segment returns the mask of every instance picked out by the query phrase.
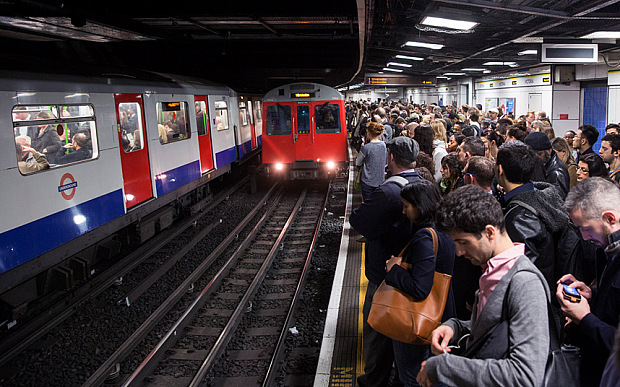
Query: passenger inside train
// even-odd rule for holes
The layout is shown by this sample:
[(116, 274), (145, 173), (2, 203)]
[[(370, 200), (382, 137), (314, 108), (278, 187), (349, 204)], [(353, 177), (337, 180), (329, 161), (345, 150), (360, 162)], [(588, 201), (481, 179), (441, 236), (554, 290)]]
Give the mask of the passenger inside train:
[[(375, 104), (360, 100), (356, 109), (358, 116), (365, 105), (372, 116), (379, 108), (398, 112), (387, 122), (393, 124), (404, 114), (406, 122), (416, 122), (417, 111), (434, 112), (426, 118), (434, 125), (442, 125), (450, 141), (441, 163), (443, 179), (436, 183), (445, 194), (433, 226), (450, 237), (459, 257), (481, 267), (480, 273), (455, 269), (453, 274), (454, 300), (458, 318), (446, 319), (432, 334), (431, 344), (417, 349), (409, 360), (416, 363), (423, 360), (417, 378), (418, 385), (489, 385), (491, 379), (499, 385), (542, 385), (551, 341), (558, 340), (553, 323), (539, 317), (552, 313), (557, 319), (555, 326), (562, 329), (560, 340), (577, 348), (581, 354), (581, 364), (573, 368), (570, 375), (581, 386), (607, 386), (616, 384), (620, 365), (615, 363), (614, 343), (620, 316), (620, 199), (620, 136), (614, 134), (616, 123), (604, 129), (585, 124), (557, 138), (552, 122), (543, 111), (529, 111), (516, 121), (508, 114), (500, 115), (498, 108), (490, 108), (476, 116), (476, 108), (451, 108), (452, 113), (465, 116), (463, 135), (455, 123), (447, 131), (448, 108), (434, 106), (380, 101)], [(353, 212), (365, 213), (370, 208), (382, 216), (372, 220), (375, 228), (372, 234), (352, 216), (351, 225), (366, 237), (366, 267), (383, 265), (399, 253), (393, 246), (405, 245), (421, 226), (415, 224), (409, 237), (398, 237), (386, 217), (391, 216), (389, 199), (376, 193), (397, 189), (389, 179), (364, 198), (364, 204)], [(390, 355), (387, 344), (379, 339), (383, 335), (364, 325), (365, 370), (357, 385), (385, 385), (389, 383), (412, 385), (408, 366), (381, 360), (402, 357), (402, 343), (397, 344)], [(511, 335), (506, 339), (491, 333), (505, 320), (510, 321)], [(563, 296), (564, 285), (576, 290), (581, 298), (576, 301)], [(484, 120), (495, 121), (481, 134), (476, 129)], [(388, 149), (388, 160), (402, 152), (391, 145)], [(372, 297), (366, 296), (364, 311), (372, 309)], [(411, 170), (396, 171), (395, 175), (406, 174), (421, 167), (415, 164)], [(570, 150), (574, 148), (580, 158), (577, 165)], [(385, 245), (387, 235), (398, 240)], [(592, 148), (600, 142), (600, 155)], [(507, 316), (502, 310), (505, 304), (509, 304)], [(488, 151), (483, 151), (481, 145), (486, 140)], [(408, 208), (405, 213), (415, 213), (416, 208)], [(492, 353), (480, 348), (493, 348)], [(417, 184), (415, 180), (403, 188)], [(434, 356), (425, 354), (428, 348)]]

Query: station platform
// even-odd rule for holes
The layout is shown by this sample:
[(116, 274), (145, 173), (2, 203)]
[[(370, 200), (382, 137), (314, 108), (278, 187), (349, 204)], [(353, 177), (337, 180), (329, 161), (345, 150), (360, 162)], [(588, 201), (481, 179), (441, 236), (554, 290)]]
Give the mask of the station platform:
[(339, 255), (326, 320), (318, 365), (313, 386), (318, 387), (330, 386), (335, 387), (344, 387), (355, 386), (357, 377), (363, 373), (364, 367), (364, 361), (362, 339), (362, 310), (367, 284), (367, 280), (364, 274), (364, 244), (358, 241), (361, 235), (356, 232), (350, 225), (349, 220), (352, 210), (362, 203), (361, 193), (353, 189), (354, 169), (352, 162), (349, 169), (348, 191), (344, 223)]

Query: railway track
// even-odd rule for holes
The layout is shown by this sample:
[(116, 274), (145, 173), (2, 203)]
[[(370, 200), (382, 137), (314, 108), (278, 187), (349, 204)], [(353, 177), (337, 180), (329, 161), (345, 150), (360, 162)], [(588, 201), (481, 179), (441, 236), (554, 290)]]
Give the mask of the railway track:
[[(303, 286), (326, 201), (326, 189), (316, 192), (277, 192), (276, 198), (247, 235), (230, 254), (216, 274), (205, 283), (188, 307), (174, 311), (175, 307), (190, 285), (199, 282), (200, 268), (175, 291), (176, 297), (171, 297), (86, 381), (85, 385), (101, 384), (112, 373), (125, 371), (130, 361), (124, 361), (130, 354), (167, 314), (171, 313), (179, 316), (140, 364), (134, 367), (131, 373), (123, 374), (115, 381), (116, 385), (133, 386), (147, 382), (152, 385), (269, 385), (274, 377), (284, 345)], [(206, 261), (215, 259), (224, 251), (214, 251)]]

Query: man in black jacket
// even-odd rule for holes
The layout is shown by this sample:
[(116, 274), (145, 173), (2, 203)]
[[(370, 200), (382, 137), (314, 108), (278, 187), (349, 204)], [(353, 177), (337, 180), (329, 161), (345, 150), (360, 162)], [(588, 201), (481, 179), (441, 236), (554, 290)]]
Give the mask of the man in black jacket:
[[(570, 274), (563, 276), (557, 283), (556, 294), (563, 313), (567, 316), (569, 339), (581, 348), (581, 385), (586, 387), (599, 385), (603, 369), (614, 345), (614, 337), (619, 320), (620, 310), (620, 191), (614, 183), (601, 177), (592, 177), (581, 182), (568, 194), (565, 205), (575, 225), (580, 228), (584, 239), (592, 241), (596, 245), (604, 248), (607, 259), (604, 269), (598, 268), (602, 275), (596, 287), (591, 288)], [(568, 284), (579, 291), (581, 298), (579, 302), (573, 303), (565, 300), (562, 294), (562, 284)]]
[(584, 155), (590, 153), (594, 153), (592, 146), (597, 142), (599, 134), (597, 129), (592, 125), (587, 124), (582, 126), (578, 129), (576, 134), (573, 139), (573, 147), (577, 152), (576, 163)]
[(546, 182), (557, 186), (558, 190), (563, 200), (566, 196), (570, 188), (570, 177), (567, 168), (554, 151), (547, 135), (541, 132), (532, 132), (525, 138), (524, 142), (532, 148), (543, 163), (545, 169), (544, 174)]
[(561, 274), (555, 273), (555, 266), (556, 256), (553, 234), (567, 226), (569, 218), (557, 189), (550, 184), (540, 182), (534, 183), (530, 180), (537, 161), (537, 157), (533, 150), (527, 145), (517, 141), (509, 141), (501, 146), (498, 152), (496, 163), (496, 170), (498, 177), (498, 181), (504, 192), (504, 199), (507, 204), (504, 210), (507, 231), (511, 239), (515, 242), (525, 243), (525, 254), (543, 274), (552, 289)]
[(78, 133), (73, 136), (72, 143), (68, 144), (63, 147), (61, 147), (55, 156), (55, 164), (65, 164), (88, 159), (92, 157), (92, 153), (90, 149), (90, 142), (84, 133)]
[(374, 294), (386, 275), (386, 262), (392, 255), (397, 256), (405, 246), (411, 237), (411, 223), (402, 212), (402, 202), (400, 198), (400, 192), (403, 185), (421, 179), (420, 175), (413, 169), (419, 152), (419, 146), (416, 141), (408, 137), (400, 136), (386, 142), (388, 157), (388, 167), (393, 176), (372, 192), (368, 200), (352, 212), (350, 219), (351, 226), (366, 238), (366, 249), (365, 272), (368, 282), (363, 309), (363, 340), (365, 361), (364, 374), (358, 378), (358, 386), (384, 386), (388, 384), (394, 359), (391, 339), (377, 332), (368, 325), (367, 320)]

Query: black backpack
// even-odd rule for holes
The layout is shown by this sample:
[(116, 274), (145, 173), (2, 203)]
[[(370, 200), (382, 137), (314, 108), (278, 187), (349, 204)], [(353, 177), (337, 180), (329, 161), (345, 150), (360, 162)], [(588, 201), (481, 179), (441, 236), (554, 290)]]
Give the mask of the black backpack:
[[(564, 227), (552, 234), (554, 245), (555, 258), (554, 263), (554, 278), (557, 279), (566, 274), (572, 274), (579, 279), (583, 279), (583, 264), (584, 260), (590, 260), (596, 253), (596, 247), (592, 244), (582, 239), (579, 229), (570, 220)], [(530, 205), (518, 200), (511, 200), (509, 204), (515, 204), (524, 208), (540, 218), (537, 210)]]

